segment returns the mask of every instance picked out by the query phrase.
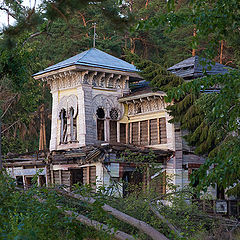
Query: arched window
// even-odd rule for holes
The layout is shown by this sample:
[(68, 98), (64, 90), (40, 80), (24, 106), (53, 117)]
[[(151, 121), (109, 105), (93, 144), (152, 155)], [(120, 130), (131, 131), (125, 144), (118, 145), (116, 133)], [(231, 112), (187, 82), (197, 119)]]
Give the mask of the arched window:
[(67, 141), (67, 123), (66, 110), (64, 109), (62, 109), (60, 113), (61, 126), (60, 131), (60, 144), (68, 142)]
[(101, 107), (100, 106), (97, 110), (96, 114), (97, 116), (97, 140), (102, 141), (104, 141), (105, 140), (104, 127), (105, 112), (103, 108)]

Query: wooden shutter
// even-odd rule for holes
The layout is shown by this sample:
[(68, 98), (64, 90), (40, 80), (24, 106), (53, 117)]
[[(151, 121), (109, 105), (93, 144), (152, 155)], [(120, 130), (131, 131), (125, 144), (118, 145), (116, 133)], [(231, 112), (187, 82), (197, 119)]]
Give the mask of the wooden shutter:
[(104, 141), (104, 120), (101, 120), (97, 119), (97, 134), (98, 140), (103, 141)]
[(122, 123), (120, 123), (120, 142), (122, 143), (126, 143), (126, 124)]
[(117, 121), (110, 121), (110, 142), (117, 142)]
[(143, 145), (148, 145), (148, 121), (141, 121), (140, 124), (140, 144)]
[(138, 124), (140, 123), (136, 122), (133, 122), (132, 125), (132, 144), (137, 145), (138, 145)]
[(151, 119), (150, 122), (150, 145), (158, 144), (158, 134), (157, 123), (157, 119)]
[(160, 139), (160, 144), (166, 144), (167, 142), (167, 138), (166, 123), (166, 118), (160, 118), (159, 121), (159, 125), (160, 131), (159, 129)]

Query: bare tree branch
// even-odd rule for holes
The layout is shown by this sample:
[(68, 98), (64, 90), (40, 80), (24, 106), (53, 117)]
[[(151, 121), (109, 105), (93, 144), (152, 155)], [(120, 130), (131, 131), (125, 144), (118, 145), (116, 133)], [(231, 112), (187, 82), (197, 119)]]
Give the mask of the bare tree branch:
[(16, 15), (10, 12), (9, 9), (8, 9), (4, 7), (0, 6), (0, 10), (6, 11), (8, 15), (9, 15), (15, 19), (17, 19)]

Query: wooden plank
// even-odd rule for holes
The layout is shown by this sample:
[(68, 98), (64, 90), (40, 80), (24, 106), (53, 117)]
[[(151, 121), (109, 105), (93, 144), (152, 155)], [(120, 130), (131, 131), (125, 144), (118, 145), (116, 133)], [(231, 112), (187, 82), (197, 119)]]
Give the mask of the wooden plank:
[(137, 122), (133, 122), (132, 125), (132, 144), (137, 145), (138, 145), (138, 140), (139, 138), (138, 131), (139, 133), (138, 128), (139, 124), (138, 126), (139, 123)]
[(59, 184), (62, 185), (62, 172), (63, 171), (59, 170)]
[(140, 146), (141, 134), (141, 123), (139, 120), (138, 125), (138, 143)]
[(130, 138), (129, 143), (132, 144), (132, 123), (130, 123), (130, 135), (129, 133)]
[(148, 134), (148, 145), (150, 145), (150, 120), (147, 120), (147, 124), (148, 124), (147, 128)]
[(87, 184), (90, 184), (90, 167), (88, 165), (87, 170), (87, 180), (86, 178), (87, 182), (86, 180)]
[(159, 123), (160, 134), (159, 132), (160, 139), (160, 143), (162, 144), (166, 144), (167, 142), (167, 137), (166, 122), (166, 118), (160, 118), (159, 121), (160, 125)]
[(149, 135), (148, 130), (148, 121), (141, 121), (140, 124), (141, 124), (140, 133), (141, 133), (140, 136), (140, 145), (144, 145), (142, 146), (148, 145), (148, 136), (149, 138), (148, 133)]
[(157, 119), (151, 119), (150, 122), (150, 145), (153, 145), (158, 144), (158, 140), (157, 131), (158, 133), (157, 128)]
[(129, 144), (129, 125), (127, 122), (126, 127), (126, 144)]
[(157, 132), (158, 144), (160, 144), (160, 130), (159, 117), (157, 120)]

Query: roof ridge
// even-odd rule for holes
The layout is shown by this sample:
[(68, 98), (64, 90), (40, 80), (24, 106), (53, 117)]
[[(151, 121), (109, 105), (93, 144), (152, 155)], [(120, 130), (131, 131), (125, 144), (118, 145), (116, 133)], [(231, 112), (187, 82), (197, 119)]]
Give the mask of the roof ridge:
[(86, 56), (90, 51), (94, 49), (95, 48), (89, 48), (91, 49), (87, 50), (85, 54), (76, 61), (76, 64), (78, 62)]

